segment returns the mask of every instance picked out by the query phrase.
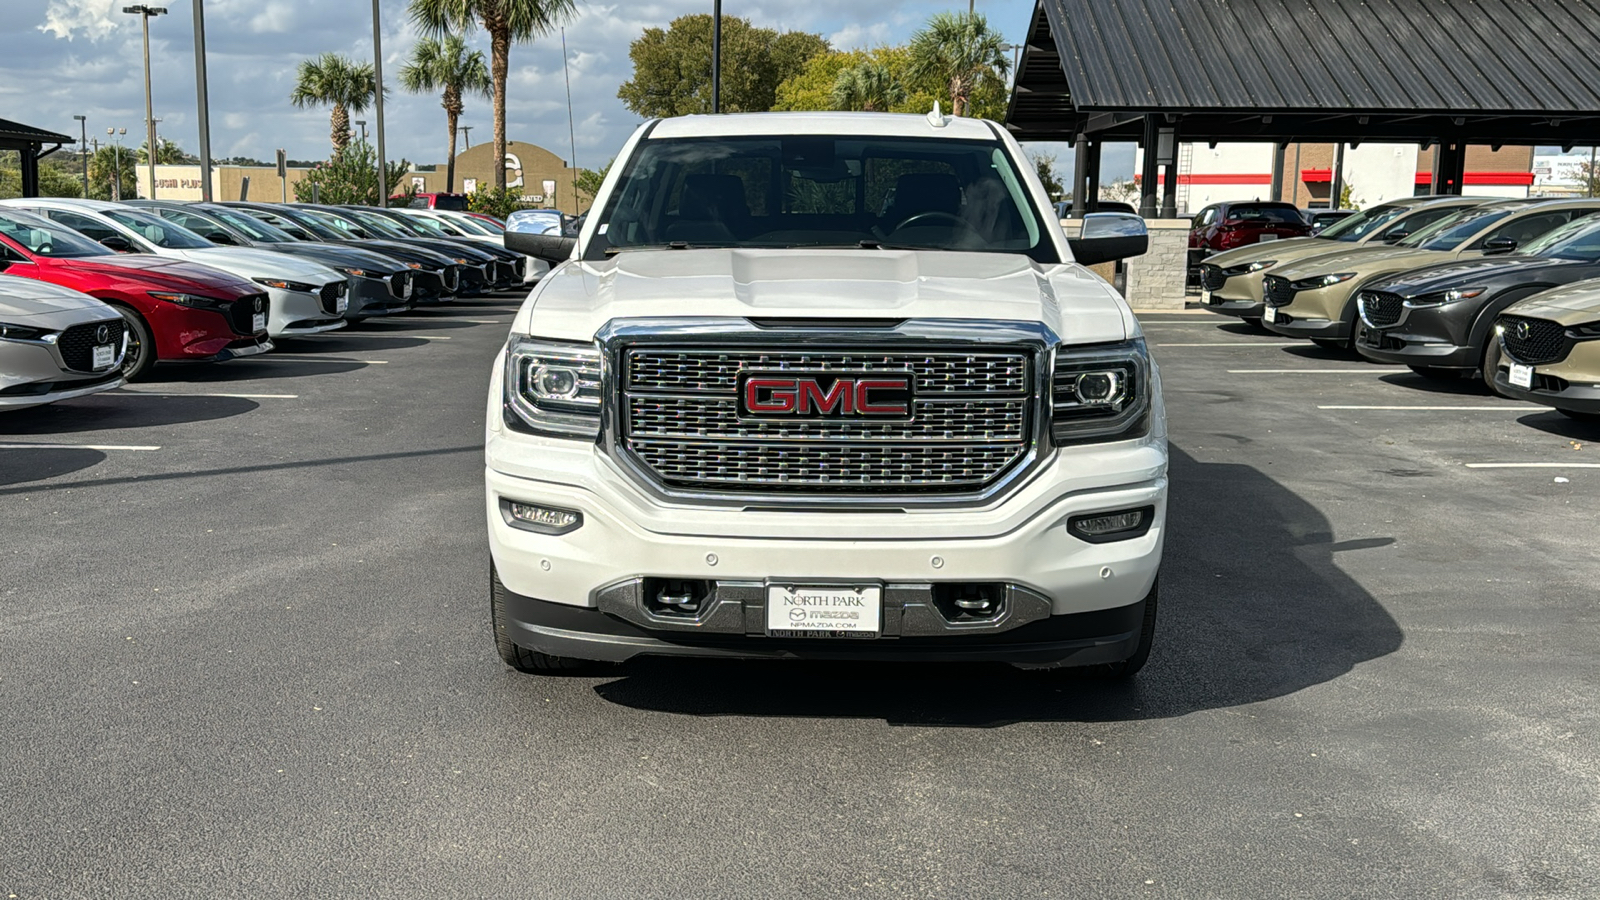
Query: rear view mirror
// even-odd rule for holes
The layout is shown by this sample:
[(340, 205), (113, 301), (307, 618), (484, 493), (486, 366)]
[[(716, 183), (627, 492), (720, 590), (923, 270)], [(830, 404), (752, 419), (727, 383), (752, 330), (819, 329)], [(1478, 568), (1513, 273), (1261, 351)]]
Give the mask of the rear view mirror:
[(539, 234), (507, 231), (503, 237), (504, 245), (507, 249), (546, 261), (553, 266), (569, 259), (578, 241), (575, 237), (552, 234)]
[(1493, 255), (1508, 254), (1514, 252), (1519, 244), (1516, 240), (1505, 237), (1500, 237), (1487, 240), (1481, 249), (1485, 255)]
[(1075, 261), (1083, 265), (1093, 265), (1143, 255), (1148, 249), (1148, 231), (1144, 221), (1140, 216), (1123, 213), (1092, 213), (1084, 216), (1079, 238), (1068, 239)]
[(134, 249), (132, 243), (122, 236), (112, 235), (101, 239), (99, 243), (108, 248), (120, 253), (132, 252)]

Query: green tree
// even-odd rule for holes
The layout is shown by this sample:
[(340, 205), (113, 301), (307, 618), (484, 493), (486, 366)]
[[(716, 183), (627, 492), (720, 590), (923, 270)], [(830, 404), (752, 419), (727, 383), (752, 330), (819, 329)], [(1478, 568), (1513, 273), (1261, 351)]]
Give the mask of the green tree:
[[(326, 204), (346, 204), (379, 205), (380, 201), (378, 185), (376, 150), (370, 143), (358, 140), (337, 151), (328, 161), (316, 164), (307, 174), (294, 184), (295, 198), (301, 202), (318, 202)], [(386, 165), (387, 184), (393, 187), (402, 183), (403, 177), (410, 167), (405, 159)]]
[(350, 114), (364, 112), (375, 99), (376, 89), (373, 66), (369, 63), (358, 63), (339, 54), (329, 52), (315, 58), (303, 60), (298, 67), (296, 84), (289, 98), (297, 108), (331, 105), (330, 124), (330, 138), (335, 155), (340, 154), (351, 142)]
[[(672, 116), (712, 112), (711, 66), (712, 15), (696, 14), (675, 18), (667, 29), (649, 28), (631, 44), (629, 54), (634, 66), (633, 78), (619, 87), (618, 96), (630, 110), (645, 117)], [(777, 89), (786, 79), (803, 71), (808, 61), (830, 49), (822, 36), (803, 32), (782, 32), (753, 26), (748, 20), (732, 16), (723, 16), (720, 106), (726, 112), (754, 112), (771, 110), (775, 106)]]
[(615, 162), (615, 157), (599, 170), (581, 169), (575, 180), (575, 190), (578, 196), (587, 202), (592, 203), (605, 179)]
[(571, 18), (575, 11), (575, 0), (411, 0), (409, 8), (414, 21), (424, 33), (436, 37), (480, 27), (490, 36), (495, 187), (505, 189), (506, 122), (505, 103), (509, 66), (509, 52), (512, 42), (527, 43), (549, 34), (559, 25)]
[[(197, 159), (186, 154), (179, 145), (169, 139), (158, 136), (157, 165), (180, 164), (197, 161)], [(148, 163), (148, 140), (140, 144), (136, 152), (138, 163)]]
[(940, 79), (948, 86), (952, 115), (969, 116), (975, 89), (986, 82), (1001, 82), (1010, 67), (1010, 61), (1002, 47), (1006, 43), (999, 33), (991, 29), (982, 14), (945, 12), (933, 15), (924, 27), (913, 34), (909, 47), (911, 62), (908, 74), (912, 77)]
[(1049, 197), (1053, 200), (1062, 199), (1066, 192), (1066, 188), (1054, 170), (1058, 160), (1053, 156), (1029, 153), (1028, 155), (1035, 167), (1038, 175)]
[(887, 112), (907, 98), (907, 92), (897, 72), (886, 62), (870, 60), (842, 69), (834, 82), (831, 99), (834, 109)]
[[(82, 197), (82, 175), (76, 163), (77, 157), (56, 159), (53, 155), (40, 161), (39, 172), (39, 195), (43, 197)], [(20, 197), (22, 189), (20, 155), (15, 151), (0, 151), (0, 199)]]
[(400, 74), (401, 83), (405, 90), (412, 93), (442, 92), (442, 105), (447, 115), (448, 148), (446, 190), (453, 193), (456, 155), (458, 120), (464, 109), (463, 98), (468, 95), (492, 98), (492, 82), (482, 52), (469, 50), (460, 35), (449, 34), (441, 38), (424, 38), (414, 46), (410, 59), (402, 68)]
[(89, 176), (90, 188), (89, 195), (91, 199), (110, 200), (118, 197), (116, 186), (120, 168), (121, 199), (131, 199), (137, 197), (136, 156), (135, 148), (125, 147), (120, 148), (110, 145), (103, 145), (90, 156)]
[(511, 212), (525, 207), (519, 190), (484, 186), (468, 195), (468, 209), (473, 212), (483, 213), (504, 220)]

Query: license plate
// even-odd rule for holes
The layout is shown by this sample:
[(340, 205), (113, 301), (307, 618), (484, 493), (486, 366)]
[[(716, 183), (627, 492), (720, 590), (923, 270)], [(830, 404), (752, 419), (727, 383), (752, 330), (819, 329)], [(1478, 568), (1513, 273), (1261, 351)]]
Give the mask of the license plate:
[(1259, 239), (1259, 242), (1275, 241), (1279, 239), (1279, 234), (1262, 234)]
[(92, 348), (92, 368), (101, 369), (110, 367), (115, 362), (115, 348), (111, 345), (97, 345)]
[(252, 317), (252, 330), (259, 332), (267, 329), (267, 315), (264, 313), (255, 313)]
[(1208, 290), (1202, 290), (1200, 296), (1200, 301), (1202, 305), (1211, 305), (1212, 301), (1212, 292)]
[(876, 585), (769, 585), (767, 595), (767, 634), (776, 637), (816, 637), (871, 638), (877, 636), (881, 628), (881, 587)]
[(1263, 321), (1269, 323), (1275, 322), (1277, 318), (1277, 308), (1268, 306), (1263, 309)]
[(1531, 389), (1534, 371), (1532, 366), (1517, 364), (1512, 363), (1510, 367), (1508, 380), (1511, 385), (1525, 389)]
[(336, 312), (341, 314), (347, 311), (349, 306), (348, 296), (342, 295), (336, 299)]

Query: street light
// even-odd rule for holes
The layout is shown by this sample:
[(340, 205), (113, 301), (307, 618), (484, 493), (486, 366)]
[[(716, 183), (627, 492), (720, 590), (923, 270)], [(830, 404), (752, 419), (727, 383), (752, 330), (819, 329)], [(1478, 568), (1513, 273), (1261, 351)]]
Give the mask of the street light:
[(360, 137), (362, 143), (367, 143), (367, 132), (365, 120), (355, 120), (354, 124), (360, 128), (361, 138)]
[(83, 195), (87, 199), (89, 194), (88, 171), (88, 143), (86, 133), (86, 115), (74, 115), (73, 119), (80, 122), (80, 154), (82, 163)]
[(120, 161), (120, 137), (126, 135), (126, 128), (119, 129), (109, 126), (106, 130), (108, 137), (111, 137), (114, 148), (114, 169), (113, 200), (120, 202), (121, 198)]
[(167, 13), (166, 7), (153, 7), (141, 4), (122, 8), (123, 13), (139, 15), (142, 21), (145, 80), (148, 167), (150, 179), (150, 188), (149, 199), (155, 199), (155, 193), (157, 149), (155, 123), (153, 112), (151, 81), (151, 68), (149, 46), (149, 23), (150, 17)]
[(457, 127), (463, 134), (463, 138), (466, 148), (470, 148), (470, 132), (473, 126), (462, 125)]

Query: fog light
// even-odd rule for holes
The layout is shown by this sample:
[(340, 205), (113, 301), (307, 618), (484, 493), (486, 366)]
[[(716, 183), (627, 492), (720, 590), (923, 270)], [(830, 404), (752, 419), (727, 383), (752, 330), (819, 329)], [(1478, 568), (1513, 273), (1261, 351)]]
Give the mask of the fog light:
[(502, 499), (501, 506), (504, 518), (512, 526), (539, 533), (556, 535), (571, 532), (582, 524), (581, 513), (564, 509), (524, 503)]
[(1154, 506), (1069, 518), (1068, 527), (1069, 532), (1080, 539), (1092, 543), (1102, 543), (1136, 538), (1147, 533), (1153, 521)]

